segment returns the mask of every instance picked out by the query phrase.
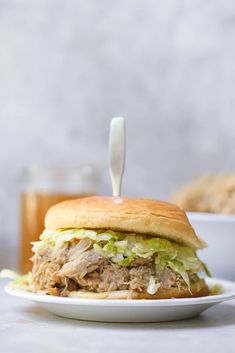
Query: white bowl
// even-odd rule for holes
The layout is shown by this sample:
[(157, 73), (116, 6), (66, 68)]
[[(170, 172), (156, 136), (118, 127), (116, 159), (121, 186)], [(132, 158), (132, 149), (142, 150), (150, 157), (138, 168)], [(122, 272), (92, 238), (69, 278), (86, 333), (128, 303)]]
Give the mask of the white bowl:
[(213, 276), (226, 279), (235, 280), (235, 215), (229, 215), (215, 214), (192, 212), (186, 212), (189, 220), (199, 237), (206, 241), (209, 247), (199, 252), (199, 256), (207, 265)]

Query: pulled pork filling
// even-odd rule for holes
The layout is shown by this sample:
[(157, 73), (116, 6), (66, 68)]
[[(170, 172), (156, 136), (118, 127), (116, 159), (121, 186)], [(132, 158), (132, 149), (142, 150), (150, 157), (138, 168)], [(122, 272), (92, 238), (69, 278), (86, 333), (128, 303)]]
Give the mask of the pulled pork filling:
[(33, 266), (30, 280), (33, 291), (46, 293), (51, 295), (68, 296), (70, 292), (81, 290), (101, 292), (120, 290), (134, 290), (154, 294), (159, 289), (180, 288), (186, 288), (198, 280), (197, 272), (203, 270), (203, 265), (196, 256), (194, 250), (174, 244), (168, 240), (137, 235), (129, 235), (108, 231), (66, 230), (51, 234), (48, 230), (41, 235), (41, 241), (34, 243), (33, 249), (35, 253), (32, 258)]

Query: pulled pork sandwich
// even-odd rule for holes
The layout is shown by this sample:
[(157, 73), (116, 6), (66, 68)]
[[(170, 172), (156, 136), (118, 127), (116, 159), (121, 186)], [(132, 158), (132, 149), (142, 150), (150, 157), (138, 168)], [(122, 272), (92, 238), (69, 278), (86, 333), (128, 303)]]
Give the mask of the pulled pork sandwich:
[(30, 276), (30, 286), (34, 292), (42, 292), (50, 295), (89, 298), (112, 299), (154, 299), (205, 296), (209, 294), (208, 288), (204, 280), (199, 277), (200, 272), (208, 272), (205, 266), (196, 255), (196, 250), (206, 246), (196, 235), (188, 220), (184, 211), (176, 206), (165, 202), (140, 198), (116, 198), (95, 196), (62, 202), (50, 208), (46, 216), (45, 223), (46, 228), (40, 237), (40, 241), (33, 243), (34, 256), (32, 257), (33, 267)]

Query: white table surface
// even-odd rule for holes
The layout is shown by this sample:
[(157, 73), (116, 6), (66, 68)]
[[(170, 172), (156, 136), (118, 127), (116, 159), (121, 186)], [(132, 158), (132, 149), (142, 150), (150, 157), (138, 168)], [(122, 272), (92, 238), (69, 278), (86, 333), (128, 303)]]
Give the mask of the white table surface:
[(88, 322), (60, 318), (48, 313), (33, 303), (7, 295), (3, 289), (3, 283), (0, 283), (0, 353), (58, 353), (63, 352), (94, 353), (133, 353), (145, 352), (176, 353), (197, 353), (201, 352), (210, 353), (235, 353), (235, 300), (212, 307), (199, 317), (194, 319), (175, 322), (140, 324), (121, 324)]

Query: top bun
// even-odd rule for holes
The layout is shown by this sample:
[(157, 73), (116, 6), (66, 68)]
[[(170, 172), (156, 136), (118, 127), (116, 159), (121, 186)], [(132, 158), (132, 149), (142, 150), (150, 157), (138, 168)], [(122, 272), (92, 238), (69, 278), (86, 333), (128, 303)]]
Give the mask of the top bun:
[(111, 197), (93, 196), (91, 197), (81, 198), (62, 202), (51, 207), (46, 214), (45, 223), (45, 227), (48, 229), (73, 228), (102, 229), (107, 229), (124, 232), (132, 232), (160, 237), (188, 246), (195, 249), (203, 248), (205, 245), (196, 235), (184, 211), (175, 205), (166, 202), (143, 198)]

